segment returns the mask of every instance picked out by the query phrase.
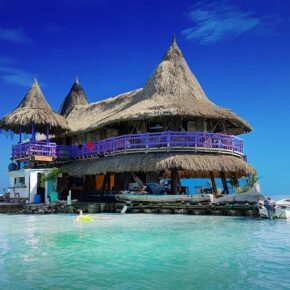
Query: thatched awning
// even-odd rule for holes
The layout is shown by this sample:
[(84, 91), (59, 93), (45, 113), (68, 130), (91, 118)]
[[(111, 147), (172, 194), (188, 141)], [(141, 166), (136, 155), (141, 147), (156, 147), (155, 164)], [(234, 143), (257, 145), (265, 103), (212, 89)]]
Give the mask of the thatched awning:
[(213, 172), (214, 176), (220, 177), (220, 172), (224, 172), (229, 178), (234, 173), (239, 177), (245, 176), (255, 173), (255, 169), (241, 158), (233, 156), (225, 155), (196, 154), (176, 153), (149, 153), (147, 154), (134, 154), (120, 155), (109, 157), (104, 157), (96, 159), (84, 160), (77, 160), (62, 166), (65, 169), (72, 175), (91, 175), (111, 173), (136, 172), (145, 172), (154, 171), (159, 172), (164, 176), (170, 176), (170, 169), (176, 169), (179, 171), (181, 177), (210, 177), (210, 172)]
[(87, 105), (88, 103), (88, 101), (84, 91), (79, 82), (77, 78), (70, 90), (64, 101), (61, 106), (59, 112), (60, 115), (65, 116), (65, 117), (69, 115), (69, 113), (73, 110), (75, 106), (80, 105)]
[(67, 120), (62, 116), (54, 112), (50, 106), (47, 102), (41, 90), (37, 81), (35, 80), (32, 85), (32, 86), (19, 105), (15, 110), (10, 113), (0, 120), (0, 128), (5, 130), (9, 130), (17, 133), (22, 132), (31, 133), (32, 129), (32, 124), (35, 124), (39, 133), (45, 133), (47, 124), (50, 128), (50, 132), (53, 134), (58, 134), (69, 131)]
[(148, 80), (143, 89), (114, 97), (109, 99), (85, 106), (78, 106), (72, 111), (68, 117), (69, 123), (73, 132), (84, 131), (89, 131), (98, 128), (118, 123), (139, 120), (152, 120), (157, 118), (172, 117), (174, 116), (189, 120), (199, 118), (228, 121), (231, 125), (227, 132), (233, 134), (239, 134), (251, 131), (252, 127), (243, 119), (231, 111), (216, 105), (208, 99), (196, 78), (192, 73), (174, 39), (165, 55), (149, 80)]

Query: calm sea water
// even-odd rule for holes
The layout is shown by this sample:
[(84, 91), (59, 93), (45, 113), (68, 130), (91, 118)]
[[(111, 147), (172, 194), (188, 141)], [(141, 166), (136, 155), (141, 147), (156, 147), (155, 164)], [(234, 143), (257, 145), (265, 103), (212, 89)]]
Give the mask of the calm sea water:
[(232, 217), (176, 215), (155, 215), (129, 214), (127, 215), (113, 215), (113, 219), (90, 222), (75, 222), (75, 215), (48, 215), (44, 216), (0, 215), (0, 289), (6, 289), (272, 289), (290, 289), (290, 223), (285, 220), (274, 221)]

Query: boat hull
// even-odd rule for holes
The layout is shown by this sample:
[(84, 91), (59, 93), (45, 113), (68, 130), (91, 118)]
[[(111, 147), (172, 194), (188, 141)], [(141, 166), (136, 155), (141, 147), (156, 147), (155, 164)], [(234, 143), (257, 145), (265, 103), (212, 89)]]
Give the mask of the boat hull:
[(120, 195), (116, 195), (116, 199), (119, 201), (128, 202), (133, 202), (154, 203), (181, 203), (179, 202), (186, 203), (195, 203), (206, 202), (210, 202), (210, 198), (209, 194), (197, 195), (192, 196), (190, 195), (158, 195), (146, 194), (142, 195), (132, 194), (124, 194)]
[(231, 194), (224, 195), (221, 197), (216, 198), (214, 195), (210, 195), (211, 201), (212, 204), (216, 204), (233, 203), (256, 203), (260, 201), (264, 201), (266, 199), (265, 198), (261, 193), (260, 187), (258, 183), (256, 183), (253, 187), (253, 188), (248, 191), (243, 193)]

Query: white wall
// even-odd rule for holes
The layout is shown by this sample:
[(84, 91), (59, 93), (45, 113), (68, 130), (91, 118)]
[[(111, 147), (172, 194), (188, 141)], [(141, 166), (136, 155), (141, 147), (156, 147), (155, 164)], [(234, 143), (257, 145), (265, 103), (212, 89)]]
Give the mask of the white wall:
[(36, 171), (34, 172), (30, 172), (30, 202), (33, 203), (34, 201), (34, 197), (37, 193), (37, 176), (38, 172)]

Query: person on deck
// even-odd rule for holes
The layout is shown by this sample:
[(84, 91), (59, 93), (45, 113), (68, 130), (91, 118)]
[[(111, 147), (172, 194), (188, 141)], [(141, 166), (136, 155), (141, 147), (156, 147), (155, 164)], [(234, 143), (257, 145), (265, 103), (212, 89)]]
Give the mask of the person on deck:
[(273, 215), (275, 212), (275, 202), (274, 204), (269, 196), (264, 202), (264, 206), (267, 210), (269, 219), (273, 219)]

